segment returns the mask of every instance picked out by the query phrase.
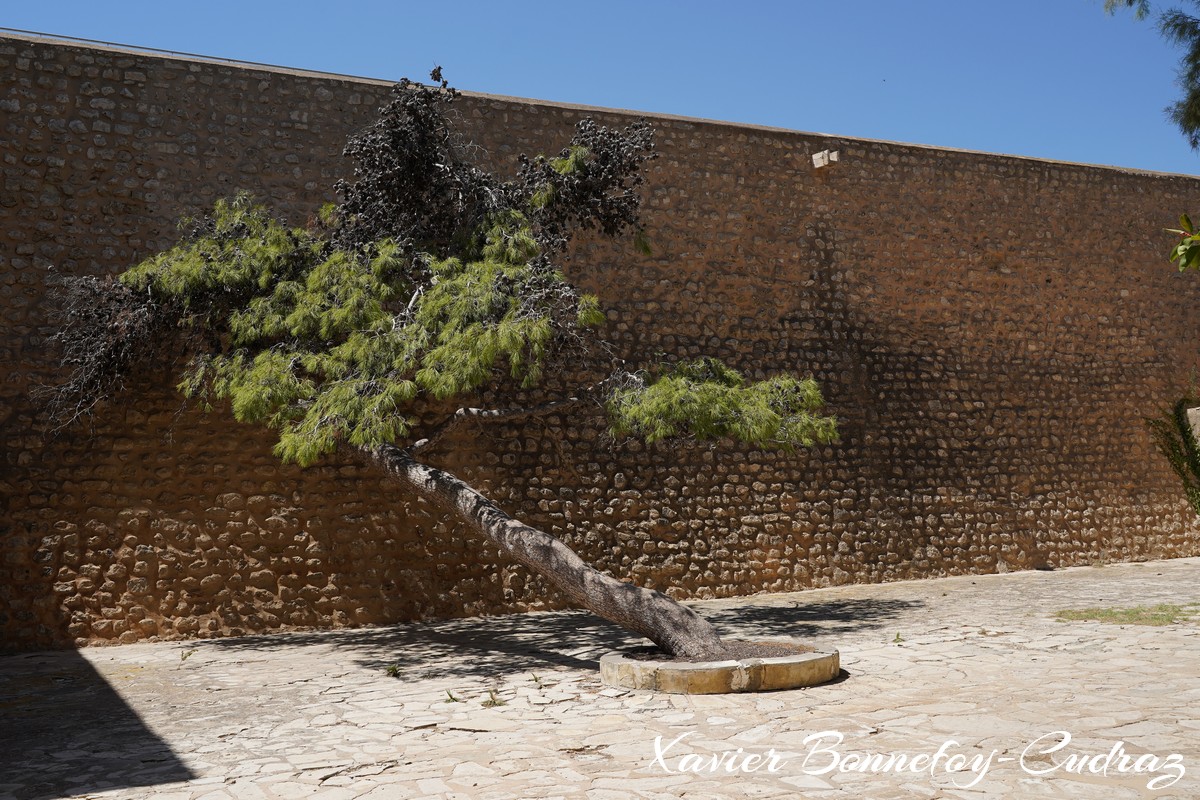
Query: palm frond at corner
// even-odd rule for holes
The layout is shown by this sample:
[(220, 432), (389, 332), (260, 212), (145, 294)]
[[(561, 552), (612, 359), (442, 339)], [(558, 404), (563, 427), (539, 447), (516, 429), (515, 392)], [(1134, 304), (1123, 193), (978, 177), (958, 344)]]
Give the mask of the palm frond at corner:
[(1145, 421), (1150, 431), (1156, 447), (1166, 459), (1183, 484), (1185, 495), (1194, 511), (1200, 516), (1200, 446), (1188, 418), (1188, 410), (1200, 405), (1197, 393), (1193, 389), (1156, 417), (1148, 417)]

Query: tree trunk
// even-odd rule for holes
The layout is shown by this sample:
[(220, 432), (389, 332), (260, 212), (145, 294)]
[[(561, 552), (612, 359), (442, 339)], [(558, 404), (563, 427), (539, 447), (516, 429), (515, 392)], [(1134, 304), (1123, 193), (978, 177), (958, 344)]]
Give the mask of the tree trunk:
[(713, 659), (723, 654), (724, 646), (711, 624), (694, 612), (659, 592), (638, 587), (605, 575), (589, 566), (567, 546), (552, 536), (512, 518), (492, 502), (454, 475), (417, 461), (406, 451), (390, 445), (361, 449), (371, 462), (383, 468), (390, 476), (440, 505), (452, 510), (475, 531), (492, 541), (506, 554), (548, 580), (575, 603), (622, 627), (647, 637), (670, 655), (695, 660)]

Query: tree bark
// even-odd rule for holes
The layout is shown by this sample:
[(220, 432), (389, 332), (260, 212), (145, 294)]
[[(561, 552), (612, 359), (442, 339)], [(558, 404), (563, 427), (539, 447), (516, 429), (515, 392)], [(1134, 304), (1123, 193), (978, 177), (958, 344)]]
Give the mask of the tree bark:
[(504, 553), (548, 580), (571, 600), (605, 619), (648, 638), (671, 656), (699, 660), (718, 658), (724, 651), (724, 645), (712, 625), (693, 611), (659, 592), (638, 587), (603, 574), (588, 565), (567, 546), (552, 536), (514, 519), (473, 488), (450, 473), (417, 461), (406, 451), (390, 444), (360, 450), (368, 460), (382, 468), (390, 477), (456, 514), (473, 530), (495, 543)]

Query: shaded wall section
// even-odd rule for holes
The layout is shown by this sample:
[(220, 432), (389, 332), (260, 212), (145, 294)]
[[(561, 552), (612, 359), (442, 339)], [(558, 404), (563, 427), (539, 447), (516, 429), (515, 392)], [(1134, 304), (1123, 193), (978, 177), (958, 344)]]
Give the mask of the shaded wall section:
[[(655, 254), (641, 257), (626, 246), (587, 241), (575, 249), (571, 276), (608, 303), (611, 335), (636, 364), (662, 353), (721, 356), (756, 378), (791, 370), (815, 375), (842, 424), (841, 444), (787, 456), (734, 445), (708, 448), (611, 443), (598, 412), (467, 432), (443, 448), (436, 461), (487, 490), (501, 505), (560, 536), (598, 567), (685, 598), (1200, 553), (1198, 529), (1169, 470), (1155, 454), (1140, 419), (1171, 398), (1194, 363), (1200, 283), (1166, 265), (1163, 228), (1200, 197), (1200, 181), (1189, 178), (664, 117), (655, 119), (661, 156), (651, 167), (646, 221)], [(167, 375), (147, 382), (85, 429), (48, 441), (30, 389), (55, 378), (46, 289), (59, 274), (111, 274), (174, 242), (178, 217), (203, 213), (216, 198), (247, 188), (298, 223), (314, 212), (346, 169), (339, 150), (387, 96), (384, 83), (9, 37), (0, 41), (0, 430), (5, 446), (0, 477), (0, 635), (9, 650), (73, 643), (237, 634), (289, 627), (327, 627), (552, 607), (562, 602), (542, 584), (428, 508), (355, 465), (330, 462), (305, 471), (276, 463), (267, 433), (182, 409)], [(581, 115), (626, 125), (631, 114), (469, 95), (461, 103), (461, 124), (493, 164), (512, 167), (519, 152), (557, 152)], [(838, 149), (840, 162), (814, 171), (812, 153)]]

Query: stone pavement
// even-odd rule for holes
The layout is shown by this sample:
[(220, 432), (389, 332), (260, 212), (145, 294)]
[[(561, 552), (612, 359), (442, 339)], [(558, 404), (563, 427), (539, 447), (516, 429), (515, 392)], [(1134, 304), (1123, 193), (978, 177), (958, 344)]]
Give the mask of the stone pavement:
[(842, 651), (843, 679), (812, 689), (752, 695), (671, 696), (607, 689), (598, 682), (595, 660), (605, 651), (629, 642), (621, 632), (582, 613), (555, 613), (253, 638), (148, 644), (0, 657), (0, 797), (39, 800), (59, 797), (180, 800), (463, 798), (487, 800), (539, 798), (879, 798), (1200, 798), (1200, 622), (1158, 628), (1054, 620), (1055, 611), (1074, 608), (1200, 602), (1200, 558), (837, 588), (694, 604), (729, 634), (797, 637)]

